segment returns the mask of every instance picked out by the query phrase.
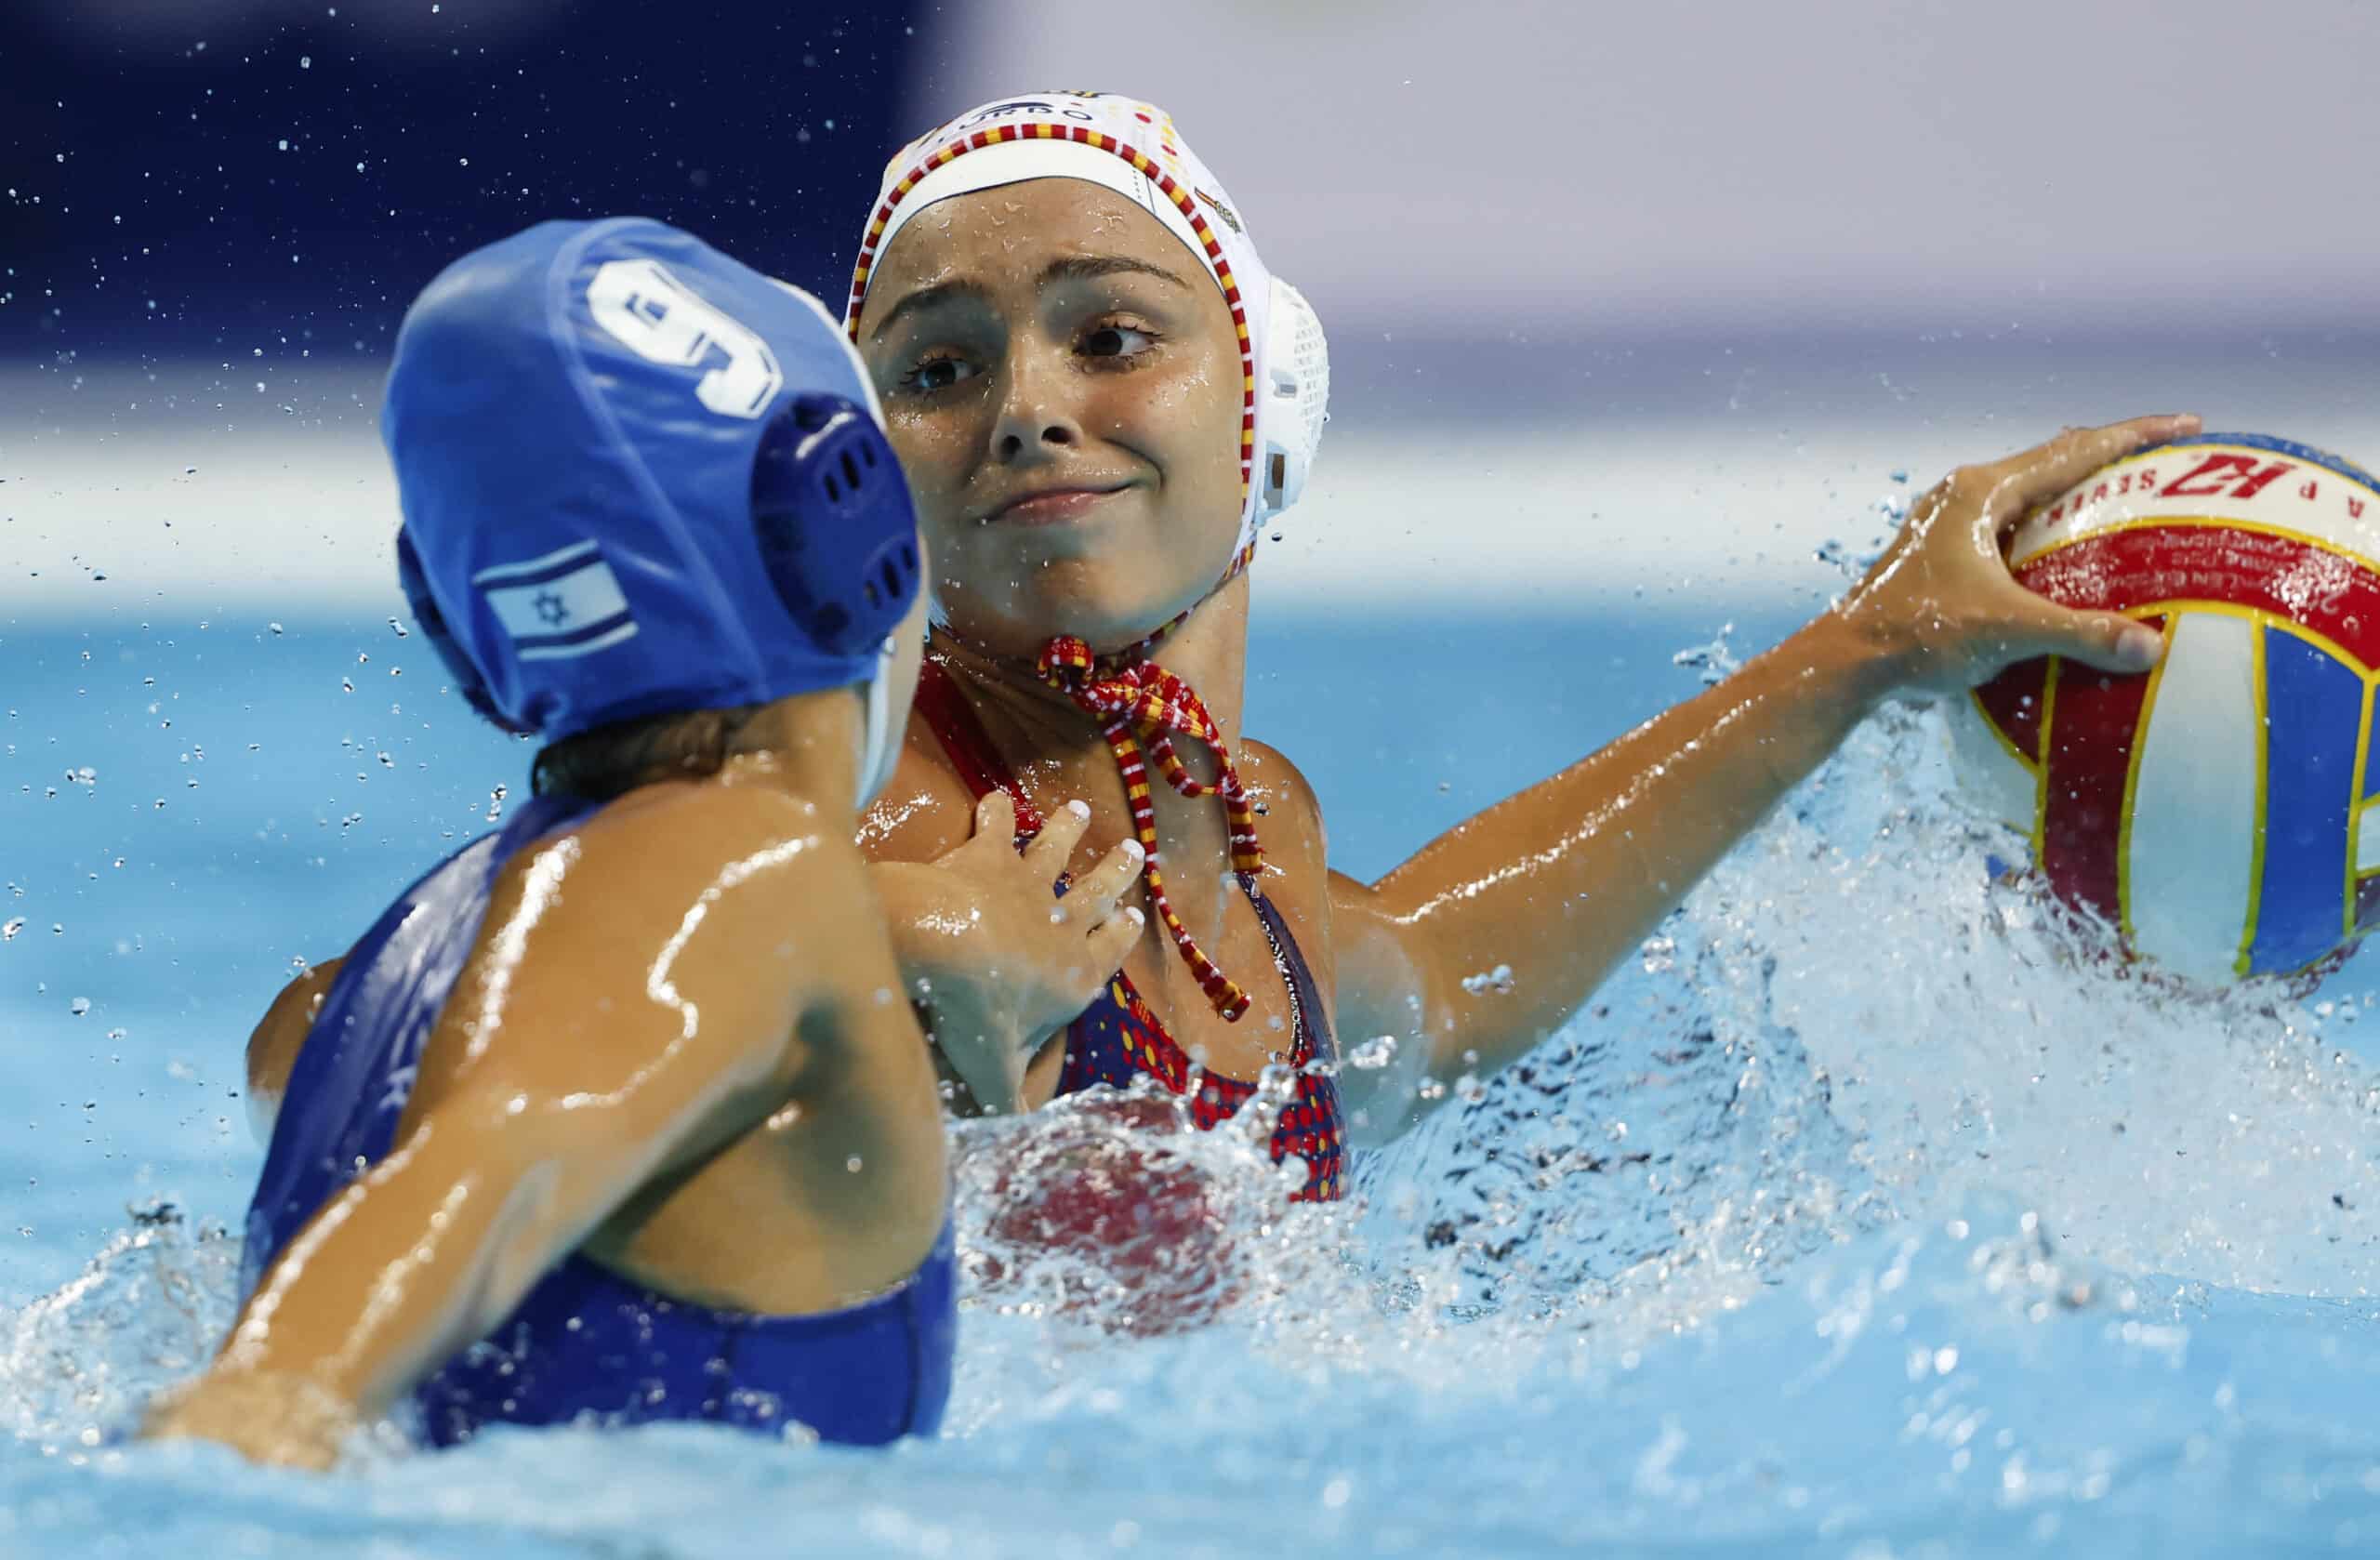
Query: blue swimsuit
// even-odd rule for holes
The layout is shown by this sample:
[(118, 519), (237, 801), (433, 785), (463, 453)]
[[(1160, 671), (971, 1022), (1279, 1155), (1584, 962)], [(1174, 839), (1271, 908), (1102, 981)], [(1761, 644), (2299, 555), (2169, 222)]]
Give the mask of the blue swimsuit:
[[(949, 1391), (956, 1329), (953, 1238), (947, 1226), (932, 1252), (900, 1289), (844, 1311), (789, 1318), (725, 1312), (654, 1293), (575, 1253), (557, 1265), (492, 1334), (451, 1361), (416, 1392), (430, 1440), (449, 1446), (492, 1421), (543, 1426), (593, 1415), (604, 1421), (703, 1421), (771, 1431), (798, 1422), (829, 1441), (871, 1445), (937, 1429)], [(357, 945), (335, 982), (294, 1066), (247, 1223), (241, 1288), (251, 1295), (273, 1259), (318, 1210), (389, 1150), (414, 1086), (421, 1050), (475, 943), (498, 871), (520, 850), (593, 813), (596, 803), (542, 796), (428, 874), (397, 900)]]

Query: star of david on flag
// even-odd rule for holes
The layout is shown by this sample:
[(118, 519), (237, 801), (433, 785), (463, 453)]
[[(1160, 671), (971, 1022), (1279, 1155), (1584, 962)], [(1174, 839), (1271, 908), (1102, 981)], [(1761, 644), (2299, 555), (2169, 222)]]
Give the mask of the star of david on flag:
[(529, 561), (483, 568), (471, 577), (523, 661), (566, 659), (592, 654), (633, 637), (638, 629), (617, 581), (594, 540), (586, 540)]

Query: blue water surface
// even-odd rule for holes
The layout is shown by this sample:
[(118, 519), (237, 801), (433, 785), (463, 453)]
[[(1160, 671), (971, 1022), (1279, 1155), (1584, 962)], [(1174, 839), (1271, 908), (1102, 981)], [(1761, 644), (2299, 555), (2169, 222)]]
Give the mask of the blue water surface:
[[(2374, 1077), (2356, 1044), (2369, 981), (2356, 966), (2318, 993), (2186, 1002), (2111, 972), (2072, 926), (1983, 870), (1996, 841), (1948, 804), (1939, 736), (1920, 712), (1887, 709), (1720, 870), (1564, 1032), (1503, 1077), (1438, 1079), (1450, 1108), (1364, 1166), (1349, 1205), (1282, 1212), (1276, 1174), (1243, 1134), (1174, 1146), (1221, 1188), (1212, 1252), (1242, 1298), (1210, 1326), (1150, 1338), (1115, 1328), (1096, 1275), (1036, 1268), (972, 1292), (959, 1394), (945, 1438), (873, 1455), (689, 1429), (496, 1435), (447, 1457), (380, 1452), (331, 1478), (258, 1473), (209, 1448), (103, 1448), (103, 1434), (204, 1357), (229, 1315), (236, 1219), (258, 1160), (239, 1093), (245, 1030), (298, 961), (337, 954), (390, 892), (519, 796), (530, 754), (442, 698), (431, 656), (386, 621), (288, 617), (0, 623), (0, 1555), (906, 1555), (2157, 1553), (2364, 1551), (2380, 1542), (2380, 1336), (2372, 1296)], [(1323, 794), (1339, 866), (1376, 875), (1435, 832), (1700, 687), (1702, 665), (1776, 639), (1785, 616), (1742, 624), (1714, 658), (1715, 615), (1686, 606), (1529, 619), (1261, 616), (1248, 726), (1297, 759)], [(976, 1189), (1020, 1133), (1105, 1130), (1064, 1116), (962, 1133), (962, 1186)], [(971, 1193), (961, 1228), (978, 1256), (999, 1246)]]

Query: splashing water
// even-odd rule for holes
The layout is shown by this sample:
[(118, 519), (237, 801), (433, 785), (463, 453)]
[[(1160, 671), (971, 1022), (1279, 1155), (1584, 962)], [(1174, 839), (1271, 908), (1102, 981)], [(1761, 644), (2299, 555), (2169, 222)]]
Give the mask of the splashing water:
[(130, 1226), (112, 1238), (72, 1282), (21, 1308), (5, 1326), (6, 1348), (0, 1350), (0, 1421), (46, 1457), (86, 1451), (135, 1416), (141, 1403), (161, 1387), (190, 1375), (211, 1355), (228, 1323), (239, 1266), (239, 1241), (222, 1224), (208, 1220), (193, 1223), (171, 1203), (154, 1202), (129, 1210)]
[(38, 1511), (33, 1553), (63, 1556), (122, 1519), (115, 1490), (180, 1509), (178, 1529), (295, 1554), (331, 1540), (410, 1553), (753, 1553), (798, 1509), (820, 1553), (906, 1554), (1453, 1551), (1506, 1554), (1592, 1542), (1746, 1553), (1899, 1553), (1950, 1535), (1985, 1550), (2256, 1542), (2367, 1542), (2380, 1531), (2380, 1439), (2367, 1410), (2380, 1370), (2373, 1072), (2352, 1045), (2365, 1007), (2352, 966), (2319, 1001), (2263, 988), (2186, 996), (2107, 961), (2087, 929), (1987, 866), (2006, 842), (1953, 808), (1936, 719), (1890, 708), (1769, 820), (1552, 1042), (1364, 1164), (1346, 1205), (1287, 1206), (1299, 1169), (1267, 1161), (1262, 1107), (1289, 1096), (1279, 1077), (1238, 1124), (1197, 1135), (1164, 1098), (1073, 1100), (1028, 1120), (971, 1124), (958, 1133), (959, 1220), (968, 1291), (959, 1387), (944, 1440), (872, 1456), (689, 1429), (493, 1435), (457, 1455), (385, 1460), (327, 1483), (245, 1471), (208, 1448), (101, 1449), (148, 1391), (192, 1369), (229, 1320), (237, 1249), (218, 1227), (148, 1212), (73, 1281), (10, 1318), (0, 1399), (20, 1450), (0, 1459), (0, 1510)]

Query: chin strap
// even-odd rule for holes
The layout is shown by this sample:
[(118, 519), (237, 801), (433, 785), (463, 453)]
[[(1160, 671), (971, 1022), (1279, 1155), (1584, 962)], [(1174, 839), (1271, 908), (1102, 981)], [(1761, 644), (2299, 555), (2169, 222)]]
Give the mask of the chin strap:
[(865, 711), (856, 800), (857, 808), (864, 811), (888, 786), (900, 760), (906, 733), (906, 711), (894, 712), (890, 696), (891, 670), (897, 653), (897, 636), (887, 636), (878, 653), (874, 675), (862, 689)]
[[(1144, 874), (1152, 904), (1211, 1004), (1226, 1020), (1236, 1021), (1250, 1008), (1250, 997), (1203, 953), (1173, 910), (1164, 888), (1146, 754), (1170, 787), (1183, 798), (1221, 797), (1229, 820), (1232, 866), (1253, 892), (1264, 861), (1254, 826), (1254, 809), (1216, 725), (1198, 694), (1183, 681), (1147, 659), (1103, 663), (1082, 639), (1064, 635), (1051, 641), (1037, 661), (1038, 676), (1103, 724), (1103, 732), (1121, 773), (1137, 837), (1146, 854)], [(1177, 735), (1206, 743), (1214, 760), (1219, 779), (1210, 785), (1190, 775), (1174, 747)]]

